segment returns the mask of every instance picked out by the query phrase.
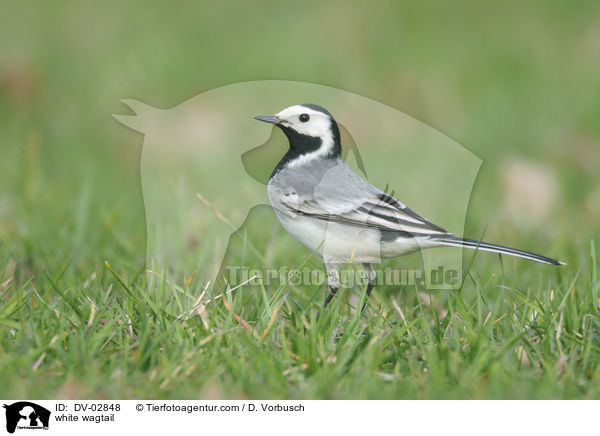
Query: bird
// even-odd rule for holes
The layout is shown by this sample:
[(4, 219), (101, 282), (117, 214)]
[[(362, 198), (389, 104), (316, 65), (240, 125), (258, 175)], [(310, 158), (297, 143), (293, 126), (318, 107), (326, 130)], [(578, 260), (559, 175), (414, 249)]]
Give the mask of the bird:
[(325, 264), (329, 292), (322, 306), (324, 310), (340, 288), (339, 263), (360, 263), (367, 280), (365, 304), (376, 284), (377, 276), (373, 264), (386, 259), (398, 257), (423, 249), (447, 246), (468, 248), (510, 255), (550, 265), (564, 265), (562, 261), (530, 252), (458, 236), (431, 222), (391, 195), (373, 185), (351, 170), (342, 158), (339, 126), (329, 111), (317, 104), (298, 104), (286, 108), (275, 114), (254, 116), (256, 120), (272, 124), (282, 130), (289, 142), (289, 149), (274, 168), (267, 185), (268, 196), (278, 220), (293, 237), (317, 255)]

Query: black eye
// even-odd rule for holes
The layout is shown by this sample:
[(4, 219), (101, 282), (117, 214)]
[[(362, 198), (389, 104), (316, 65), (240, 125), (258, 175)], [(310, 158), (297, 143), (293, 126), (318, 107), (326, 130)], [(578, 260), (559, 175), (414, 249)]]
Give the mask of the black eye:
[(304, 113), (299, 116), (299, 120), (304, 123), (309, 121), (310, 117), (308, 114)]

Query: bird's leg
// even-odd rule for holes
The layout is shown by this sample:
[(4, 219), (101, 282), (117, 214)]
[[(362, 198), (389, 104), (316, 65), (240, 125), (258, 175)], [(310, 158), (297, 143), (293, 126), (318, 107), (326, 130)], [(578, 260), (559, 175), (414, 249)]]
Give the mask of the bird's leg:
[(338, 289), (339, 288), (330, 288), (330, 291), (325, 300), (323, 305), (323, 309), (325, 309), (336, 293)]
[(377, 278), (376, 272), (371, 263), (362, 263), (361, 266), (365, 272), (366, 277), (368, 282), (367, 285), (365, 301), (360, 312), (364, 311), (369, 297), (373, 289), (376, 284)]
[(339, 274), (336, 264), (326, 263), (325, 265), (326, 267), (328, 278), (329, 293), (323, 305), (324, 310), (338, 290), (340, 286), (340, 281)]

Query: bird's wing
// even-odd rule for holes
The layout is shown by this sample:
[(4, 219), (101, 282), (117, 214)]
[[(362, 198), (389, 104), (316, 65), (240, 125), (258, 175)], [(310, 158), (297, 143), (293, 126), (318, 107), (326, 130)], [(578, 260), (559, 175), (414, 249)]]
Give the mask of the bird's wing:
[(348, 169), (341, 168), (342, 175), (329, 171), (310, 195), (304, 196), (295, 192), (280, 197), (281, 205), (285, 208), (287, 213), (303, 215), (326, 221), (366, 228), (372, 228), (387, 232), (407, 233), (407, 236), (427, 236), (452, 235), (444, 229), (432, 223), (391, 196), (375, 187)]
[(407, 233), (411, 236), (451, 235), (446, 230), (430, 222), (407, 207), (391, 203), (385, 200), (397, 201), (392, 197), (387, 196), (386, 200), (379, 198), (368, 199), (357, 207), (343, 211), (335, 210), (338, 208), (325, 207), (317, 201), (313, 200), (300, 201), (296, 198), (291, 199), (283, 198), (281, 204), (287, 208), (290, 213), (303, 215), (326, 221), (366, 228), (372, 228), (387, 232)]

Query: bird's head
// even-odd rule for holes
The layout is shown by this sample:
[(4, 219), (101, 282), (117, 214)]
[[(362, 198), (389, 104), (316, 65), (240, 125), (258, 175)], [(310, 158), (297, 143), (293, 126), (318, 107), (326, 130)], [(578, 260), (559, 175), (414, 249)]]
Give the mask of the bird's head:
[(340, 133), (337, 123), (330, 113), (322, 107), (314, 104), (302, 104), (288, 107), (274, 115), (256, 116), (255, 119), (276, 125), (283, 131), (289, 140), (290, 150), (298, 157), (303, 156), (305, 161), (315, 158), (323, 158), (340, 156), (341, 152)]

